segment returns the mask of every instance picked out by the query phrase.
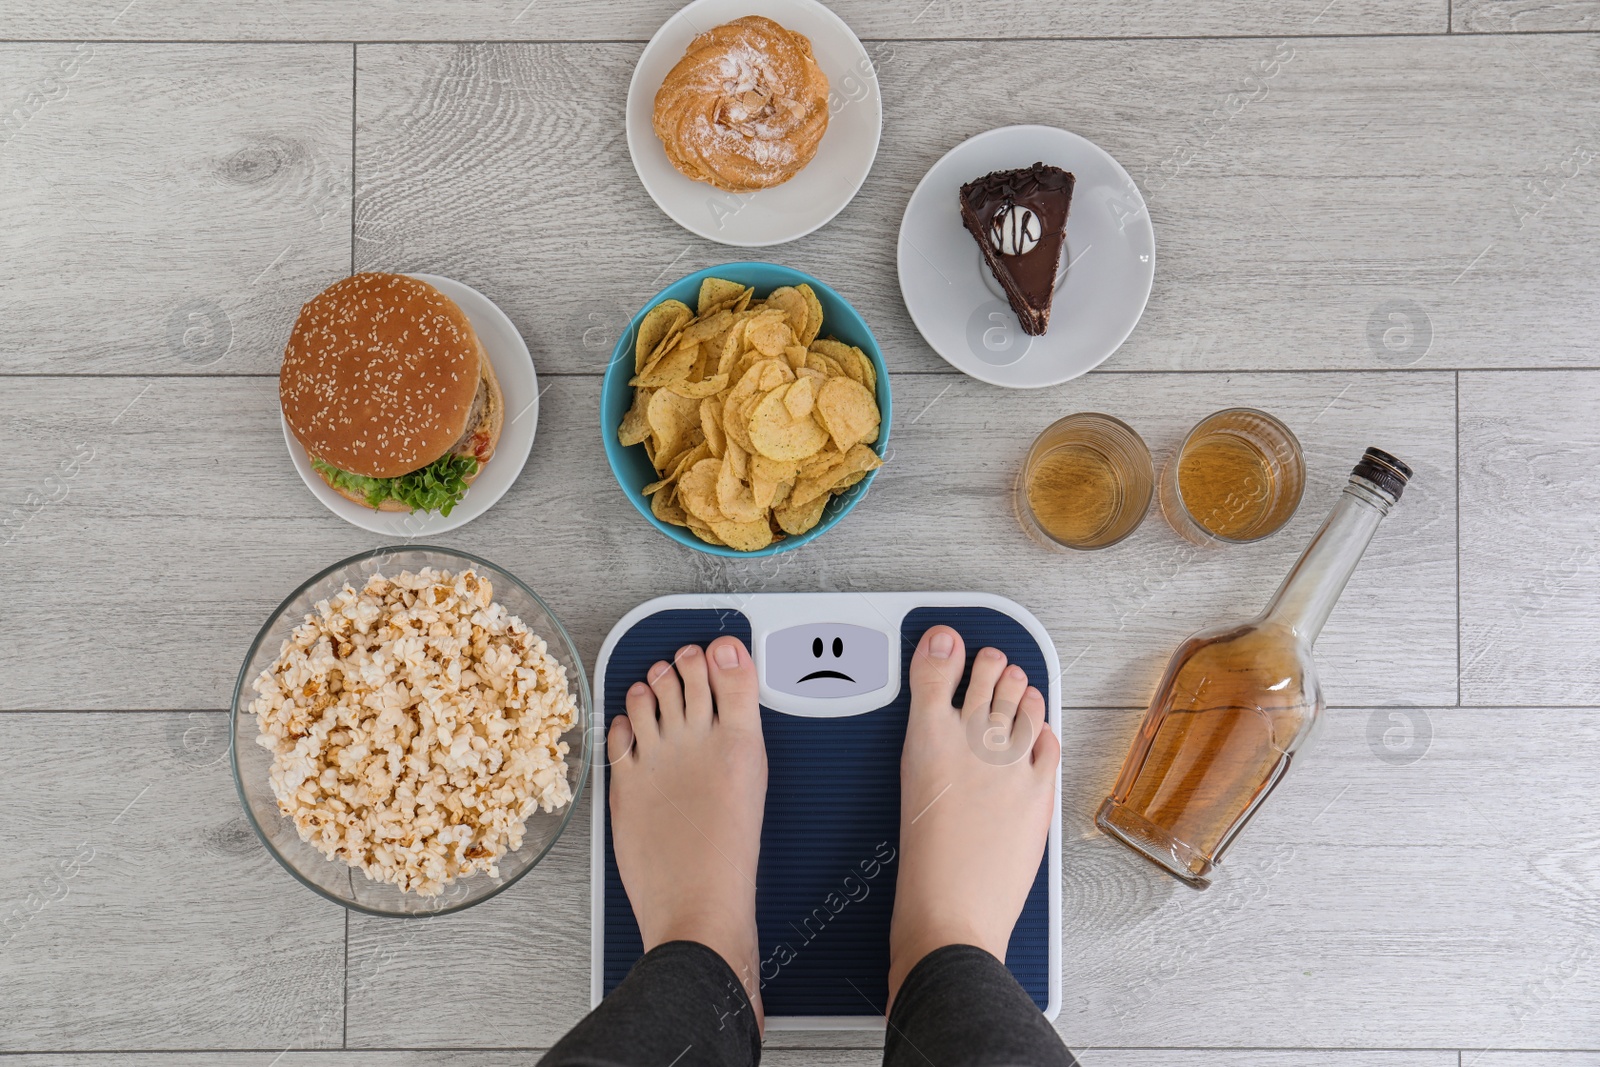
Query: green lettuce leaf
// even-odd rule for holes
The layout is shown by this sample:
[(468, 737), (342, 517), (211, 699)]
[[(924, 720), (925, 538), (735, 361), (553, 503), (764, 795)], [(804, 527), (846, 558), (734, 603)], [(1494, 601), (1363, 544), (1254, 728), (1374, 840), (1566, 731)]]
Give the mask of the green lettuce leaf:
[(466, 480), (478, 471), (478, 459), (469, 455), (446, 454), (425, 467), (395, 478), (379, 479), (357, 475), (336, 468), (315, 457), (311, 458), (312, 466), (337, 487), (361, 495), (370, 507), (376, 508), (388, 499), (394, 499), (408, 506), (411, 511), (438, 511), (441, 515), (448, 516), (467, 490)]

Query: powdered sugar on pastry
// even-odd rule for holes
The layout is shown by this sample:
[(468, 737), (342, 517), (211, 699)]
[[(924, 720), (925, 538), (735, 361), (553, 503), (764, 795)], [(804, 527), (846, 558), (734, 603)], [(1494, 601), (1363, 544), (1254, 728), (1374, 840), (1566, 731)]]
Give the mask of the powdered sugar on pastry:
[(671, 163), (687, 177), (733, 191), (748, 191), (782, 184), (804, 168), (814, 157), (828, 123), (828, 81), (813, 57), (809, 40), (764, 17), (749, 16), (715, 28), (695, 38), (656, 95), (653, 124)]

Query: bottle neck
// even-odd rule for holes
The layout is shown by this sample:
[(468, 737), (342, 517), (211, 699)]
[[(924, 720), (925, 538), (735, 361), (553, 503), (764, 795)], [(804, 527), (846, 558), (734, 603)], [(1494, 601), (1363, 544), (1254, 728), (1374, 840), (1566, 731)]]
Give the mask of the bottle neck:
[(1300, 643), (1309, 648), (1316, 640), (1383, 518), (1395, 502), (1395, 498), (1363, 477), (1353, 476), (1329, 515), (1261, 617), (1264, 623), (1289, 629)]

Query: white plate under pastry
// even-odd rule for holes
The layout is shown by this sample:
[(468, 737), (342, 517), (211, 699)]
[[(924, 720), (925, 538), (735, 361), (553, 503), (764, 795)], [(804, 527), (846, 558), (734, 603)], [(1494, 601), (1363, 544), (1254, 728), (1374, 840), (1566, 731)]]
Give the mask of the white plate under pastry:
[[(1108, 153), (1083, 137), (1051, 126), (1002, 127), (976, 135), (952, 149), (926, 173), (907, 205), (898, 238), (898, 271), (903, 298), (911, 317), (930, 346), (954, 367), (984, 382), (1005, 387), (1030, 388), (1055, 385), (1081, 375), (1107, 359), (1130, 336), (1148, 301), (1154, 274), (1154, 234), (1144, 200), (1132, 178)], [(959, 214), (959, 187), (992, 172), (1030, 167), (1037, 161), (1072, 172), (1075, 180), (1048, 330), (1037, 338), (1026, 335)]]
[(331, 512), (362, 529), (404, 541), (457, 529), (487, 511), (514, 484), (532, 448), (538, 417), (538, 391), (536, 373), (528, 348), (511, 320), (487, 297), (463, 283), (435, 275), (410, 274), (414, 278), (430, 284), (455, 302), (467, 317), (490, 360), (505, 399), (506, 417), (496, 451), (447, 517), (435, 512), (382, 512), (356, 504), (333, 490), (312, 467), (308, 454), (281, 417), (284, 435), (294, 466), (309, 489)]
[[(872, 167), (881, 134), (882, 104), (875, 68), (866, 50), (845, 22), (817, 0), (694, 0), (664, 23), (644, 49), (631, 79), (626, 110), (626, 132), (630, 153), (641, 182), (663, 211), (686, 229), (712, 241), (742, 247), (763, 247), (795, 240), (825, 225), (851, 201)], [(746, 15), (761, 15), (809, 38), (817, 62), (829, 80), (830, 121), (814, 159), (788, 182), (749, 193), (732, 193), (686, 177), (673, 166), (653, 128), (654, 101), (660, 86), (696, 35)]]

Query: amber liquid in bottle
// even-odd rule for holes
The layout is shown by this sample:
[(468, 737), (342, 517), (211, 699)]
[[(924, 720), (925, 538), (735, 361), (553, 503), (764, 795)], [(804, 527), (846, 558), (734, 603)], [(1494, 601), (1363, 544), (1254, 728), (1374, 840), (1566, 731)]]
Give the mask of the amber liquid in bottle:
[(1381, 520), (1396, 501), (1411, 471), (1390, 455), (1369, 448), (1338, 503), (1265, 612), (1246, 624), (1203, 630), (1185, 641), (1171, 659), (1112, 791), (1096, 816), (1099, 827), (1192, 885), (1204, 889), (1227, 848), (1286, 771), (1324, 707), (1310, 649)]

